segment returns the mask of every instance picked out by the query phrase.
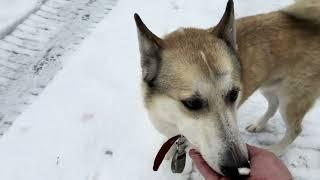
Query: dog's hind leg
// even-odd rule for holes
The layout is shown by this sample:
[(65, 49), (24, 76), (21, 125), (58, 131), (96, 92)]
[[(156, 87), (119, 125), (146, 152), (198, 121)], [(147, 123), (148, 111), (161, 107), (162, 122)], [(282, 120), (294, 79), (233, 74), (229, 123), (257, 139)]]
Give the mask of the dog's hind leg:
[(305, 94), (301, 96), (293, 98), (293, 96), (289, 99), (282, 100), (280, 96), (280, 112), (283, 119), (286, 125), (286, 131), (284, 136), (280, 141), (279, 143), (272, 145), (266, 148), (268, 149), (278, 156), (281, 155), (288, 145), (292, 143), (300, 133), (302, 131), (302, 127), (301, 124), (303, 119), (305, 115), (312, 106), (314, 103), (315, 99)]
[(265, 126), (270, 118), (273, 117), (277, 110), (279, 106), (279, 101), (275, 91), (267, 89), (261, 89), (261, 92), (263, 96), (267, 99), (268, 103), (268, 108), (264, 115), (256, 122), (246, 127), (246, 130), (250, 132), (259, 132), (265, 128)]

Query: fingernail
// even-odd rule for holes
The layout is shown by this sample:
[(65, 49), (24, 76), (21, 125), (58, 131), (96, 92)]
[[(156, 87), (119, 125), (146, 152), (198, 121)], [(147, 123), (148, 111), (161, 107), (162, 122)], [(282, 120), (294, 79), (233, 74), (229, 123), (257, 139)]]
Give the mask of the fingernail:
[(190, 149), (189, 152), (190, 157), (191, 156), (197, 154), (198, 152), (198, 151), (194, 149)]

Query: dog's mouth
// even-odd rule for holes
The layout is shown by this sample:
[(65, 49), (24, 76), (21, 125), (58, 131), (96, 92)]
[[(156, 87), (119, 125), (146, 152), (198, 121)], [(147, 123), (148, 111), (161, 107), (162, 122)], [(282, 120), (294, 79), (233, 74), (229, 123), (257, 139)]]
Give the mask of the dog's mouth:
[[(156, 171), (158, 170), (161, 164), (167, 153), (170, 149), (177, 142), (179, 147), (179, 142), (180, 143), (183, 142), (187, 143), (184, 141), (178, 141), (186, 137), (181, 135), (177, 135), (167, 140), (162, 146), (158, 152), (155, 158), (153, 166), (153, 170)], [(234, 177), (247, 176), (250, 174), (250, 166), (249, 162), (246, 162), (243, 166), (237, 167), (223, 167), (222, 173), (228, 176)], [(172, 163), (173, 161), (171, 168), (174, 168), (174, 161), (178, 159), (178, 160), (182, 161), (181, 160), (181, 156), (173, 156)], [(199, 151), (193, 150), (194, 154), (200, 157), (204, 162), (208, 164), (202, 157), (201, 153)], [(180, 169), (178, 173), (182, 172), (184, 167), (185, 159), (184, 159), (183, 167), (177, 167), (175, 167)], [(186, 144), (183, 149), (184, 153), (179, 152), (184, 155), (182, 158), (186, 158), (185, 157), (185, 150)], [(177, 173), (174, 169), (172, 169), (172, 172)], [(180, 151), (179, 148), (178, 149), (177, 151)], [(177, 157), (179, 158), (174, 158)], [(178, 165), (179, 166), (179, 162)], [(180, 165), (181, 166), (181, 162)]]

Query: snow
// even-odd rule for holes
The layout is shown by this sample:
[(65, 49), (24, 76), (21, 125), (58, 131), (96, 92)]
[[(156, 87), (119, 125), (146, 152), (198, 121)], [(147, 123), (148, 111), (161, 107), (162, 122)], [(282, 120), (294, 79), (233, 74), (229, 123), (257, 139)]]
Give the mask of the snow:
[[(159, 172), (152, 172), (153, 158), (165, 139), (153, 127), (148, 119), (142, 103), (140, 88), (140, 69), (137, 39), (133, 13), (138, 12), (151, 30), (158, 35), (163, 35), (181, 26), (209, 27), (216, 24), (223, 12), (226, 2), (222, 0), (203, 0), (199, 1), (183, 0), (164, 0), (160, 1), (140, 0), (121, 0), (74, 54), (68, 56), (68, 60), (64, 67), (33, 104), (17, 119), (12, 127), (0, 140), (0, 179), (7, 180), (68, 180), (72, 179), (81, 180), (137, 179), (187, 179), (189, 174), (179, 175), (170, 174), (169, 162), (164, 162), (160, 168)], [(317, 118), (320, 114), (319, 102), (304, 119), (304, 129), (302, 133), (294, 143), (290, 145), (286, 153), (282, 158), (297, 179), (317, 179), (320, 175), (320, 143), (317, 137), (320, 137), (320, 122)], [(275, 142), (282, 136), (285, 129), (278, 112), (269, 124), (266, 131), (256, 134), (248, 133), (244, 129), (249, 123), (254, 121), (262, 115), (266, 107), (266, 103), (264, 99), (259, 93), (255, 93), (239, 111), (239, 122), (242, 135), (248, 143), (262, 145)], [(238, 0), (235, 3), (237, 17), (259, 13), (281, 8), (293, 1), (289, 0), (278, 1)], [(0, 4), (2, 15), (13, 21), (18, 17), (2, 10), (12, 6), (11, 2), (15, 2), (17, 7), (17, 14), (23, 15), (24, 9), (32, 8), (34, 4), (28, 3), (24, 0), (6, 1), (1, 0)], [(185, 170), (191, 170), (189, 165)]]
[(35, 7), (39, 1), (37, 0), (1, 0), (0, 3), (1, 10), (0, 11), (0, 35), (1, 37), (1, 32), (9, 26), (15, 23), (17, 20), (25, 15)]
[(42, 91), (61, 68), (68, 58), (66, 56), (75, 51), (84, 38), (88, 36), (91, 31), (110, 11), (115, 4), (115, 0), (79, 0), (75, 1), (65, 0), (46, 0), (39, 4), (31, 11), (17, 20), (13, 25), (8, 27), (0, 36), (0, 113), (1, 120), (0, 123), (0, 136), (2, 136), (11, 126), (17, 118), (25, 109), (28, 105), (32, 104), (34, 100)]

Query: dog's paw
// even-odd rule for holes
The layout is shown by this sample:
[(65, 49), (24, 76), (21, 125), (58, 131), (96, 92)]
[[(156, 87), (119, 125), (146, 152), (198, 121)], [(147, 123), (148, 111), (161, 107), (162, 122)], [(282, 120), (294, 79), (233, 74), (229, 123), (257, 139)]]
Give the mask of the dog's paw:
[(253, 132), (251, 133), (257, 132), (261, 132), (265, 127), (265, 125), (262, 125), (258, 123), (254, 123), (256, 124), (252, 124), (246, 127), (246, 130), (249, 132)]

